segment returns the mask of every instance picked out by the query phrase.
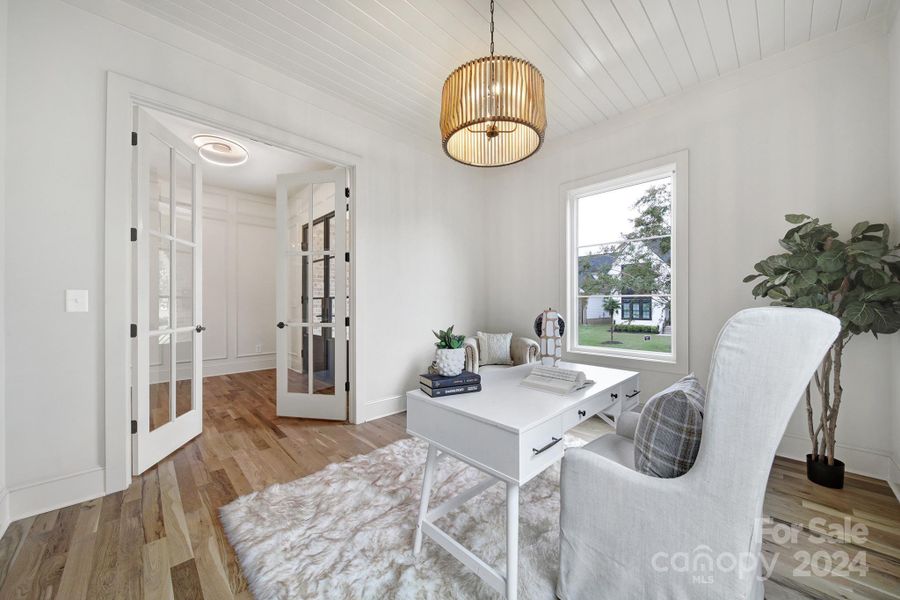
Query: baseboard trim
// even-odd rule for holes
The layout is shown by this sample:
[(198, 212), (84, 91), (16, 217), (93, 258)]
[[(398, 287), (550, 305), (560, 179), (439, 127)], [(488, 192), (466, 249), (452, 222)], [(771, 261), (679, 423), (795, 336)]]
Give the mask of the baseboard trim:
[(264, 355), (264, 356), (249, 358), (241, 358), (224, 361), (205, 361), (203, 366), (204, 376), (217, 376), (271, 369), (276, 369), (276, 357), (273, 355)]
[(0, 489), (0, 538), (1, 540), (11, 522), (9, 508), (9, 494), (8, 490), (4, 488), (5, 489)]
[(366, 422), (406, 411), (406, 399), (405, 394), (365, 403), (364, 408), (364, 414), (360, 422)]
[(900, 466), (891, 456), (890, 461), (890, 474), (888, 482), (896, 498), (900, 501)]
[(8, 495), (8, 514), (10, 522), (103, 496), (105, 492), (105, 469), (99, 466), (76, 473), (55, 478), (41, 482), (27, 484), (10, 489)]
[[(892, 459), (887, 453), (877, 450), (836, 443), (837, 458), (843, 461), (847, 472), (858, 474), (890, 482)], [(806, 462), (806, 456), (810, 451), (810, 443), (807, 437), (786, 432), (775, 454), (780, 456)]]

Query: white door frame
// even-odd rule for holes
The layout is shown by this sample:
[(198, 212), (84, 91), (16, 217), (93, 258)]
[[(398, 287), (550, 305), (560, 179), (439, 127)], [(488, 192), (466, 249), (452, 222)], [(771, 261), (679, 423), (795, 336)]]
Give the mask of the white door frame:
[[(132, 272), (130, 230), (132, 223), (132, 183), (133, 153), (130, 146), (134, 106), (156, 109), (308, 156), (346, 167), (350, 170), (351, 237), (356, 251), (356, 207), (365, 183), (366, 167), (362, 157), (249, 118), (110, 71), (107, 76), (104, 273), (104, 324), (105, 490), (107, 494), (123, 490), (131, 484), (131, 414), (130, 387), (131, 341), (129, 334), (132, 308), (131, 285)], [(353, 384), (348, 397), (350, 422), (358, 423), (357, 398), (361, 398), (356, 389), (357, 315), (355, 303), (351, 303), (349, 377)], [(356, 260), (351, 256), (351, 288), (356, 298), (358, 290)]]

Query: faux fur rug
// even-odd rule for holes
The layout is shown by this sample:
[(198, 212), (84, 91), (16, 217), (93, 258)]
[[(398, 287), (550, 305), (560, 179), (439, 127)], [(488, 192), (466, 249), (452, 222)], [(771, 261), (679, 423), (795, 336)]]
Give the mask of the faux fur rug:
[[(415, 439), (404, 439), (388, 446), (328, 467), (310, 476), (240, 497), (220, 510), (222, 523), (256, 599), (364, 598), (441, 599), (498, 598), (498, 594), (426, 536), (421, 554), (414, 558), (412, 550), (427, 445)], [(553, 600), (558, 564), (559, 464), (555, 464), (520, 490), (519, 547), (519, 597), (525, 600)], [(505, 486), (499, 483), (436, 523), (488, 563), (505, 570)], [(439, 461), (430, 507), (481, 481), (481, 473), (450, 456)], [(567, 446), (583, 443), (567, 436)]]

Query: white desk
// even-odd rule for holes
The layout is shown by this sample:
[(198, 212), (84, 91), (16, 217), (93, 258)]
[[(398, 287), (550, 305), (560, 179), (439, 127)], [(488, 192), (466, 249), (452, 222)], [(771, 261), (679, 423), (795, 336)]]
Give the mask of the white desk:
[[(482, 392), (445, 397), (432, 398), (418, 390), (407, 392), (407, 432), (429, 443), (414, 549), (418, 555), (425, 534), (470, 568), (490, 586), (511, 600), (516, 599), (517, 587), (518, 532), (518, 499), (520, 487), (563, 456), (563, 433), (602, 410), (617, 416), (639, 402), (639, 376), (637, 372), (561, 362), (560, 367), (584, 371), (587, 378), (596, 381), (592, 386), (565, 396), (560, 396), (521, 386), (520, 382), (535, 365), (526, 365), (482, 372)], [(500, 482), (507, 484), (507, 573), (505, 577), (435, 525), (434, 521)], [(435, 464), (444, 455), (451, 455), (482, 471), (486, 476), (480, 483), (428, 511)]]

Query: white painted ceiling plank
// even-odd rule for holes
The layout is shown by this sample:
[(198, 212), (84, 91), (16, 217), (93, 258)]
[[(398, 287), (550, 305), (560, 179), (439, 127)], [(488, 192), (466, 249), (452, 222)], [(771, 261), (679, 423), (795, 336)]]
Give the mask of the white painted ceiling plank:
[(700, 9), (699, 0), (668, 0), (680, 27), (686, 44), (698, 73), (701, 82), (718, 76), (718, 69)]
[(640, 3), (633, 0), (613, 0), (613, 4), (631, 35), (634, 42), (666, 95), (671, 95), (681, 91), (682, 87), (665, 51), (662, 47), (645, 11)]
[[(756, 0), (727, 0), (734, 36), (734, 41), (737, 51), (739, 64), (744, 65), (761, 59), (761, 41), (759, 31), (759, 21)], [(763, 0), (767, 3), (772, 0)]]
[[(352, 53), (331, 41), (328, 35), (322, 36), (311, 32), (301, 37), (296, 33), (307, 31), (284, 15), (262, 5), (254, 5), (252, 11), (232, 2), (219, 1), (215, 10), (231, 18), (231, 22), (219, 23), (255, 38), (260, 36), (247, 33), (248, 27), (272, 42), (274, 51), (287, 50), (297, 61), (311, 58), (324, 66), (371, 88), (403, 105), (410, 103), (420, 106), (429, 106), (435, 101), (433, 89), (410, 77), (389, 63), (374, 64), (361, 58), (364, 54)], [(207, 19), (214, 20), (214, 14), (207, 14)], [(181, 0), (183, 5), (192, 0)]]
[[(589, 96), (607, 118), (633, 107), (601, 64), (552, 3), (521, 0), (506, 0), (504, 4), (505, 10), (546, 50), (553, 53), (554, 61), (567, 72), (570, 79), (579, 83), (584, 93)], [(541, 11), (539, 16), (533, 6), (537, 6)]]
[(871, 18), (882, 14), (888, 11), (888, 9), (892, 4), (892, 2), (896, 2), (898, 0), (870, 0), (869, 6), (867, 12), (866, 18)]
[(759, 40), (762, 58), (764, 58), (785, 50), (785, 0), (756, 0), (756, 6), (758, 11), (759, 33)]
[(587, 4), (587, 8), (593, 17), (597, 25), (604, 33), (634, 77), (640, 87), (650, 101), (663, 97), (663, 89), (633, 39), (627, 27), (610, 0), (595, 0)]
[(735, 40), (732, 30), (732, 22), (726, 0), (700, 0), (701, 13), (714, 54), (719, 73), (723, 74), (739, 67)]
[(317, 32), (319, 36), (326, 35), (338, 43), (343, 45), (350, 51), (357, 52), (375, 61), (375, 56), (384, 63), (394, 64), (414, 77), (430, 84), (440, 85), (443, 80), (434, 70), (403, 51), (392, 47), (384, 41), (384, 36), (378, 36), (348, 21), (337, 14), (316, 2), (306, 2), (302, 4), (289, 0), (256, 0), (257, 2), (281, 13), (295, 22), (303, 23), (307, 31)]
[[(551, 83), (559, 97), (559, 101), (573, 108), (570, 113), (580, 127), (598, 123), (605, 119), (598, 108), (553, 60), (548, 53), (498, 4), (495, 10), (495, 29), (496, 53), (517, 55), (533, 63), (542, 73), (546, 82)], [(488, 31), (489, 14), (488, 6), (473, 5), (472, 2), (466, 2), (457, 15), (470, 20), (474, 18), (482, 20), (485, 32)]]
[(639, 0), (644, 9), (655, 32), (682, 87), (693, 85), (699, 81), (699, 77), (679, 26), (668, 0)]
[(810, 29), (810, 37), (811, 39), (832, 33), (838, 29), (838, 22), (844, 0), (814, 0)]
[(839, 21), (839, 28), (847, 27), (865, 20), (869, 9), (870, 0), (843, 0), (840, 12)]
[(582, 0), (554, 0), (556, 6), (598, 60), (605, 68), (622, 92), (628, 99), (632, 106), (640, 106), (647, 103), (647, 98), (610, 42), (601, 29), (597, 27), (592, 15), (588, 11)]
[(813, 0), (785, 0), (785, 35), (786, 47), (790, 48), (799, 44), (809, 41), (811, 28)]
[(293, 78), (341, 98), (367, 111), (375, 113), (407, 129), (423, 135), (428, 134), (421, 119), (400, 119), (397, 114), (392, 114), (381, 106), (371, 102), (371, 98), (367, 99), (360, 89), (333, 78), (323, 80), (319, 73), (301, 65), (289, 64), (267, 49), (255, 43), (237, 36), (215, 24), (198, 20), (196, 15), (184, 14), (180, 6), (158, 0), (126, 0), (131, 4), (207, 39), (273, 68)]

